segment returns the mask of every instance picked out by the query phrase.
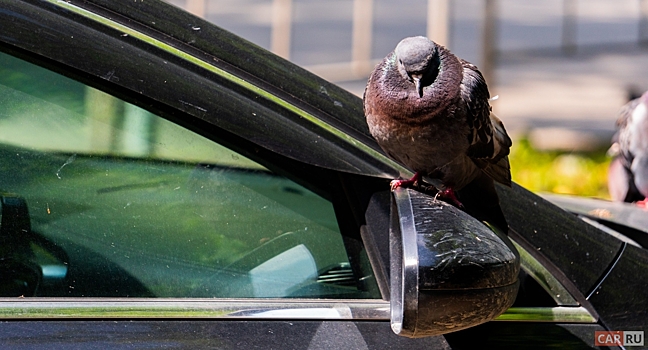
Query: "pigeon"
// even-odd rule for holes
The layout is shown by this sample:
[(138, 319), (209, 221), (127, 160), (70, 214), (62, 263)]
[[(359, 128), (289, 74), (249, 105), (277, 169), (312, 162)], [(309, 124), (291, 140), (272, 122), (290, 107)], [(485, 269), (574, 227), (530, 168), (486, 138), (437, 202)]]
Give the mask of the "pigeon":
[(648, 197), (648, 91), (638, 98), (632, 100), (621, 108), (616, 124), (618, 130), (613, 139), (613, 143), (609, 153), (614, 156), (609, 167), (608, 176), (608, 187), (612, 200), (620, 202), (636, 202), (637, 205), (645, 208), (648, 204), (646, 197)]
[[(500, 223), (505, 224), (494, 185), (495, 181), (511, 187), (511, 176), (508, 156), (512, 142), (499, 118), (492, 113), (488, 88), (484, 78), (476, 66), (455, 56), (446, 48), (422, 36), (404, 38), (375, 68), (369, 78), (363, 95), (364, 111), (369, 130), (379, 145), (388, 156), (412, 169), (415, 173), (411, 179), (398, 179), (391, 182), (391, 189), (416, 185), (423, 181), (431, 183), (438, 191), (438, 195), (449, 200), (459, 207), (464, 207), (466, 200), (490, 211), (492, 206)], [(471, 190), (461, 196), (461, 191), (466, 188)]]

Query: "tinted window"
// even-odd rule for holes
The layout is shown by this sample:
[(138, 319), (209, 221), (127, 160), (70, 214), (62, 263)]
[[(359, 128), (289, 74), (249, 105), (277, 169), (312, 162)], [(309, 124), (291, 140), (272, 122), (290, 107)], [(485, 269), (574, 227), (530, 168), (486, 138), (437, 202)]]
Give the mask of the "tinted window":
[(302, 186), (227, 148), (135, 106), (77, 82), (4, 54), (0, 54), (0, 189), (3, 199), (1, 266), (3, 272), (1, 292), (7, 295), (64, 296), (244, 297), (324, 297), (341, 298), (372, 297), (371, 293), (358, 289), (331, 203)]

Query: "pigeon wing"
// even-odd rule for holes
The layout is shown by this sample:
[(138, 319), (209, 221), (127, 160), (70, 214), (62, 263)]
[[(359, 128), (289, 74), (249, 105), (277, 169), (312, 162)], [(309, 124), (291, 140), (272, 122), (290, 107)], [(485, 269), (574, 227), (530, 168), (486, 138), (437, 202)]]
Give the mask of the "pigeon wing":
[(510, 165), (507, 157), (512, 143), (500, 119), (492, 113), (491, 107), (488, 101), (490, 97), (487, 85), (483, 76), (476, 66), (464, 60), (461, 60), (463, 67), (463, 78), (461, 86), (461, 97), (466, 106), (466, 119), (471, 131), (469, 138), (470, 145), (467, 154), (483, 171), (496, 181), (509, 186), (511, 185)]

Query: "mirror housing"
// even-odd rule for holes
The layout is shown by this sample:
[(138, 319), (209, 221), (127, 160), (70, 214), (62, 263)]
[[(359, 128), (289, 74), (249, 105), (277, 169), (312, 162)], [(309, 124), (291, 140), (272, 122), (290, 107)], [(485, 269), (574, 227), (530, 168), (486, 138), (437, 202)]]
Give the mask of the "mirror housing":
[(490, 229), (484, 224), (455, 207), (414, 190), (399, 188), (394, 193), (390, 233), (390, 281), (391, 327), (396, 334), (413, 338), (438, 335), (468, 328), (492, 320), (510, 307), (516, 299), (519, 284), (518, 277), (520, 262), (518, 253), (505, 235)]

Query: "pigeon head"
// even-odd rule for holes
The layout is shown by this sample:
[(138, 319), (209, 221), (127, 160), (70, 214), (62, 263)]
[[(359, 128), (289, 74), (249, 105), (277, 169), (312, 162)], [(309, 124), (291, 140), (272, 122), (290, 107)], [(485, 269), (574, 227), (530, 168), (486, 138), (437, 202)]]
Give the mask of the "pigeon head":
[(394, 51), (399, 72), (404, 78), (413, 83), (420, 97), (423, 97), (423, 88), (433, 83), (439, 71), (440, 59), (439, 60), (438, 46), (434, 42), (423, 36), (405, 38), (399, 43)]

